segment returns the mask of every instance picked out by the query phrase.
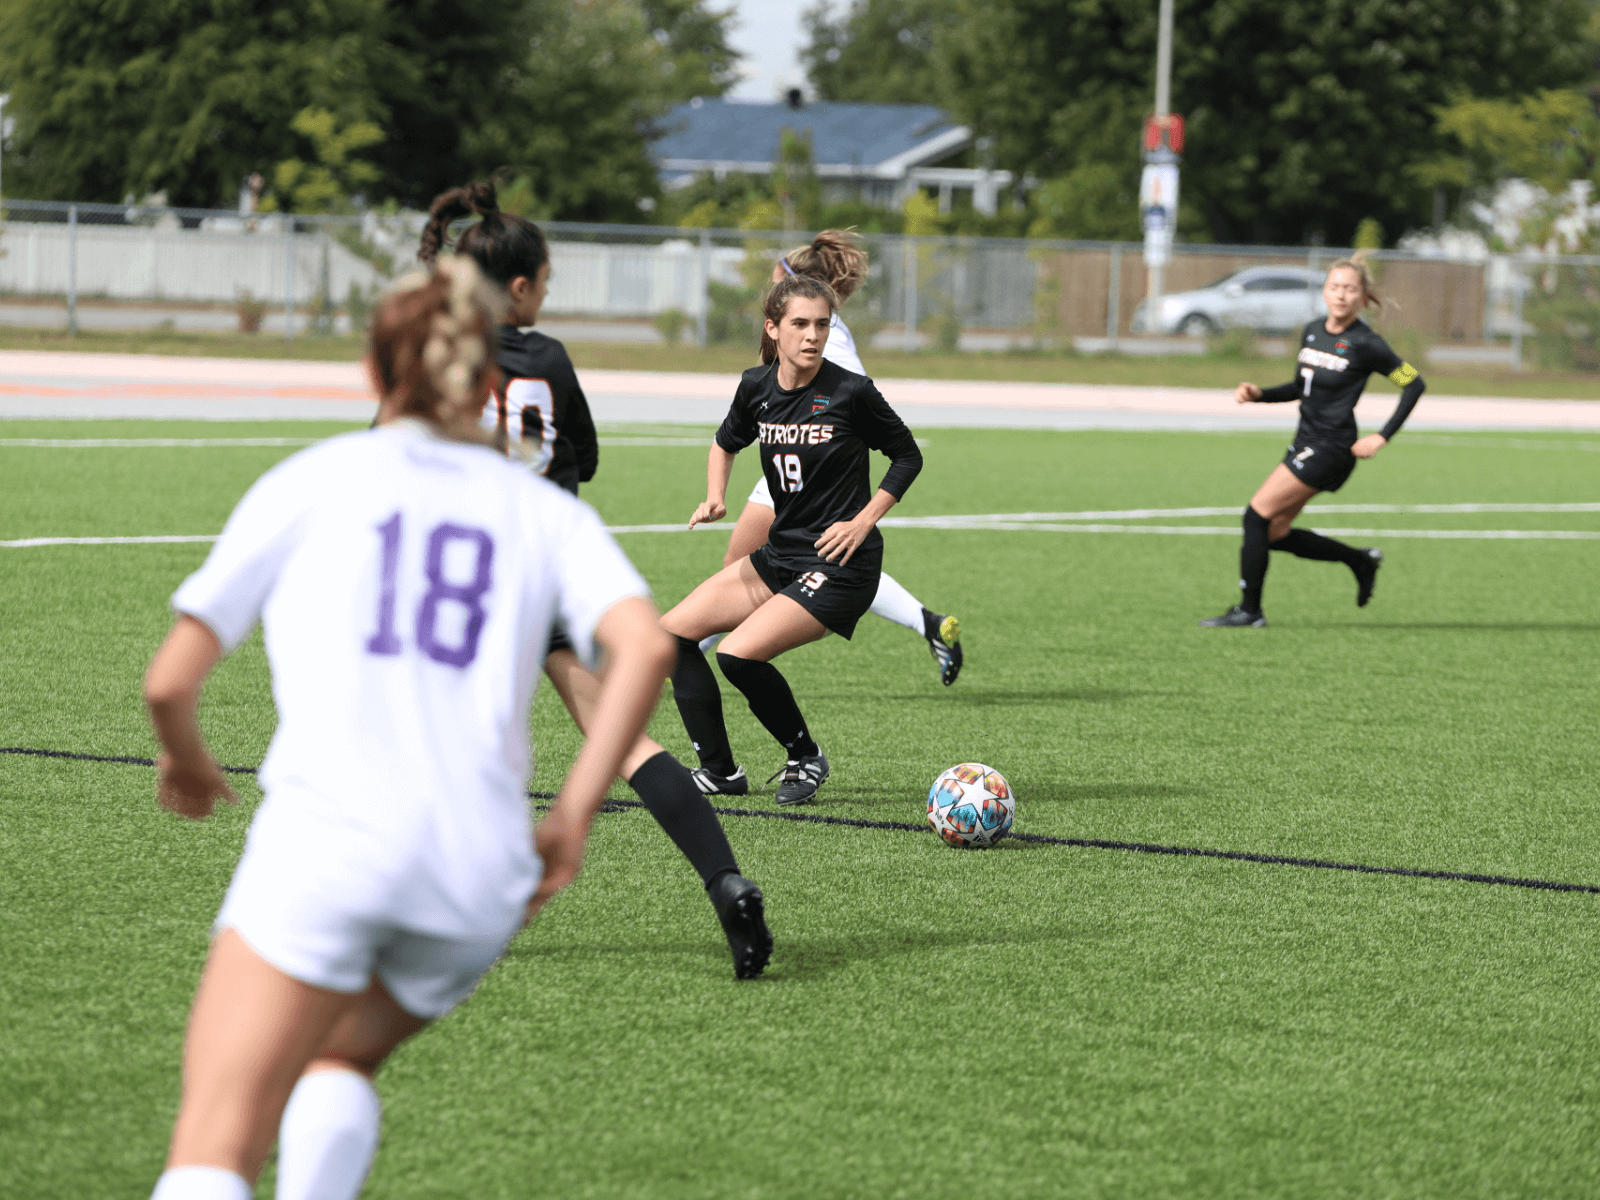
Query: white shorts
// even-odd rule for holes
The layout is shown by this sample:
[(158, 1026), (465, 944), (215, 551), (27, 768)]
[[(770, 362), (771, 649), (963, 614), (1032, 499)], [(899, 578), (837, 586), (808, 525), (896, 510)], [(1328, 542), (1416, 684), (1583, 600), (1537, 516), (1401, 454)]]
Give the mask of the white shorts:
[(766, 476), (763, 472), (747, 499), (747, 503), (759, 504), (768, 508), (775, 508)]
[(396, 922), (387, 901), (392, 890), (360, 869), (360, 857), (336, 835), (328, 838), (309, 837), (299, 847), (277, 838), (252, 839), (239, 863), (213, 927), (214, 935), (232, 927), (262, 959), (291, 977), (312, 986), (345, 993), (363, 993), (375, 976), (404, 1010), (422, 1019), (440, 1018), (468, 997), (521, 926), (522, 912), (506, 913), (495, 928), (484, 928), (468, 936), (431, 934)]

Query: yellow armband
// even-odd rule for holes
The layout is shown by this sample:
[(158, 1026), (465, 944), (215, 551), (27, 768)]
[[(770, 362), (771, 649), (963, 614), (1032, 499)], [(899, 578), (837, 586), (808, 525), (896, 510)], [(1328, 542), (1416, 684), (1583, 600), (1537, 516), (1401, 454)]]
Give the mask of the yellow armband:
[(1403, 388), (1418, 378), (1420, 372), (1408, 362), (1402, 361), (1401, 365), (1388, 375), (1388, 379), (1396, 385)]

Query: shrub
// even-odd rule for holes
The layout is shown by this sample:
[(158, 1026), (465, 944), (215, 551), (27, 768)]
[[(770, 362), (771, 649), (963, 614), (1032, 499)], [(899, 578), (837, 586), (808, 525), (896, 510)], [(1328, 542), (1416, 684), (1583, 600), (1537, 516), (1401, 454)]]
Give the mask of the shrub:
[(236, 303), (239, 332), (247, 334), (259, 334), (268, 307), (267, 303), (254, 297), (247, 288), (239, 293)]

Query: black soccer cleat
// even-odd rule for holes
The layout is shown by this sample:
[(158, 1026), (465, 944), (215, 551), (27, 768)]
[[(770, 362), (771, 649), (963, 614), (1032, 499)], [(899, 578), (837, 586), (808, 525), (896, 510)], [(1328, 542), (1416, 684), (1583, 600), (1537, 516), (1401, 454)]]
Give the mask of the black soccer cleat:
[(773, 938), (764, 918), (764, 898), (759, 886), (730, 869), (718, 875), (708, 887), (708, 893), (726, 934), (732, 955), (736, 979), (753, 979), (761, 975), (769, 961), (773, 946)]
[(731, 776), (722, 776), (704, 767), (696, 768), (690, 771), (691, 777), (701, 792), (706, 795), (746, 795), (749, 790), (749, 781), (744, 769), (740, 765)]
[(923, 608), (924, 634), (940, 672), (940, 680), (947, 687), (955, 682), (962, 668), (964, 657), (960, 641), (961, 630), (959, 621), (955, 616), (937, 614)]
[(776, 802), (780, 805), (791, 805), (807, 803), (814, 798), (821, 784), (827, 779), (830, 769), (826, 756), (819, 752), (815, 755), (804, 756), (799, 760), (790, 760), (766, 782), (782, 776), (776, 795)]
[(1249, 611), (1241, 605), (1236, 605), (1220, 616), (1199, 621), (1200, 627), (1265, 627), (1267, 623), (1263, 613), (1259, 611)]
[(1373, 595), (1377, 575), (1383, 561), (1383, 552), (1375, 548), (1368, 548), (1361, 551), (1364, 560), (1351, 566), (1358, 583), (1357, 607), (1365, 607)]

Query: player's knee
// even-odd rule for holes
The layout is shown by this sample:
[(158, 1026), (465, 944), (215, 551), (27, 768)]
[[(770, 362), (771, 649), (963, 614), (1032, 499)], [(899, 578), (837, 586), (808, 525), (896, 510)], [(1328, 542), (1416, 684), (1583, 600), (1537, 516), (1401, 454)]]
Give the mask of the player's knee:
[(1271, 523), (1267, 517), (1263, 515), (1253, 505), (1247, 507), (1243, 515), (1243, 527), (1247, 534), (1253, 531), (1264, 531), (1270, 528)]
[(742, 691), (752, 684), (766, 664), (718, 650), (716, 658), (720, 669), (729, 682)]

